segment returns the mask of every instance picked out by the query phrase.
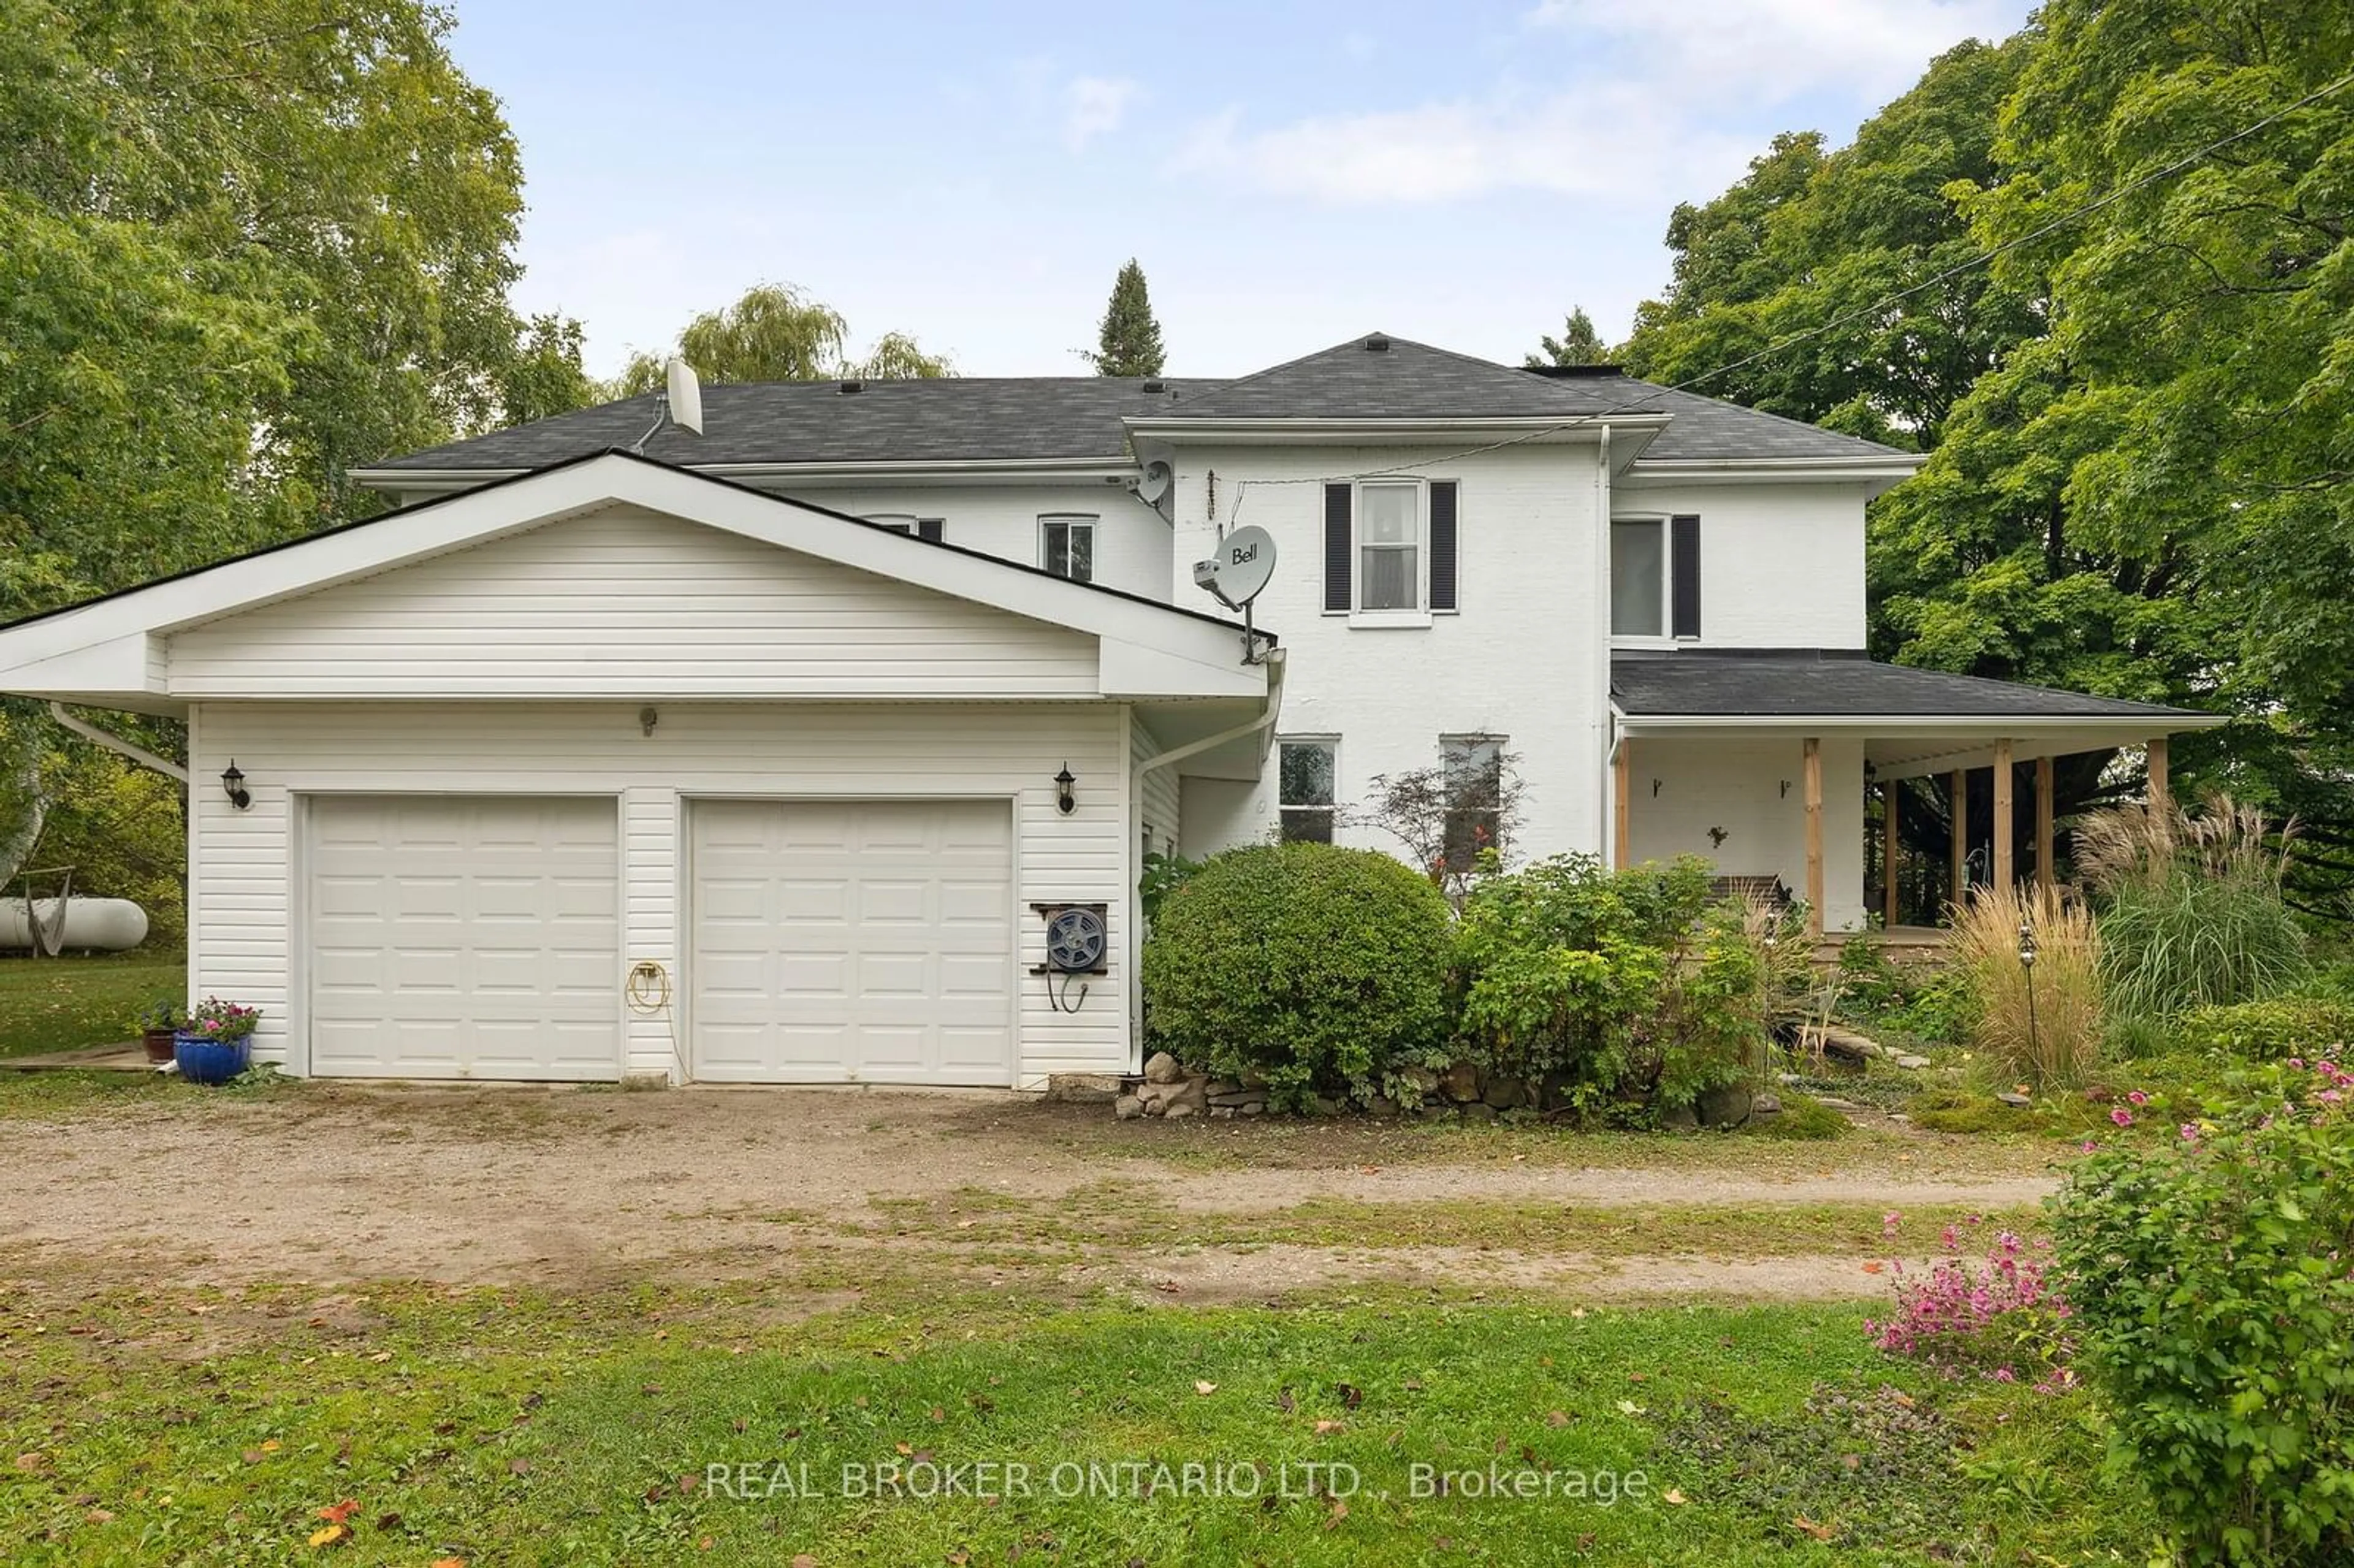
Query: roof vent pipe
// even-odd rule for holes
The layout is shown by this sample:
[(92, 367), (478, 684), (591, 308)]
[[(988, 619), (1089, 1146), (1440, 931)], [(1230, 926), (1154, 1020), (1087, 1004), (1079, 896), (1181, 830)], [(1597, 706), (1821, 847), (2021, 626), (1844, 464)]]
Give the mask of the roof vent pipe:
[(863, 379), (843, 379), (839, 386), (839, 394), (843, 395), (852, 395), (863, 392), (864, 388)]

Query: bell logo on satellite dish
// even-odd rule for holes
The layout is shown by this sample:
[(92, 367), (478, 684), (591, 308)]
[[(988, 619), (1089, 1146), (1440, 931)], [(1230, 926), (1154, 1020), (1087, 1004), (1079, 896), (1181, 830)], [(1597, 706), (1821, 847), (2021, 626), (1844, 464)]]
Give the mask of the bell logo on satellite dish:
[(1223, 536), (1214, 557), (1195, 564), (1193, 580), (1230, 609), (1243, 609), (1266, 588), (1277, 564), (1277, 549), (1274, 538), (1263, 528), (1246, 525)]

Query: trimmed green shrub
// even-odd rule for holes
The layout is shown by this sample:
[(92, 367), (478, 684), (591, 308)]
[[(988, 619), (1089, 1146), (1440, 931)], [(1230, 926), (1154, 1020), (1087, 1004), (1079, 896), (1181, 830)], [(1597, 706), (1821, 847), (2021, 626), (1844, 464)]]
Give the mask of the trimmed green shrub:
[(1412, 1067), (1442, 1065), (1447, 1029), (1445, 985), (1451, 910), (1429, 881), (1387, 854), (1312, 842), (1246, 847), (1209, 858), (1163, 898), (1141, 961), (1149, 1027), (1156, 1046), (1225, 1076), (1262, 1075), (1273, 1104), (1300, 1109), (1320, 1091), (1365, 1099), (1395, 1089), (1395, 1076)]
[(1580, 1110), (1594, 1110), (1612, 1097), (1672, 1105), (1745, 1075), (1762, 1064), (1769, 1004), (1767, 933), (1755, 928), (1739, 904), (1712, 904), (1707, 863), (1690, 857), (1613, 872), (1588, 854), (1559, 856), (1482, 883), (1466, 902), (1455, 941), (1461, 1038), (1470, 1056), (1490, 1073), (1553, 1086), (1552, 1092)]
[(2133, 1466), (2188, 1562), (2296, 1568), (2354, 1562), (2354, 1287), (2347, 1255), (2354, 1232), (2354, 1128), (2341, 1108), (2351, 1078), (2330, 1065), (2272, 1070), (2267, 1098), (2249, 1103), (2220, 1131), (2192, 1124), (2163, 1143), (2106, 1149), (2077, 1167), (2056, 1203), (2057, 1258), (2066, 1272), (2082, 1370), (2105, 1393), (2119, 1452)]
[(2354, 1005), (2319, 998), (2285, 997), (2223, 1006), (2204, 1006), (2185, 1012), (2176, 1022), (2175, 1032), (2179, 1046), (2195, 1050), (2212, 1050), (2252, 1060), (2277, 1060), (2295, 1055), (2317, 1056), (2339, 1051), (2354, 1037)]

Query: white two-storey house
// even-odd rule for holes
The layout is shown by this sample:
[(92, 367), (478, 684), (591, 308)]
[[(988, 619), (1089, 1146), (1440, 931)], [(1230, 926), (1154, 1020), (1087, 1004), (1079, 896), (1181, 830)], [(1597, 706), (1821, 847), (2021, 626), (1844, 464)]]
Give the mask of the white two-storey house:
[[(1892, 780), (1934, 775), (1983, 803), (1979, 878), (2049, 874), (2049, 759), (2064, 753), (2145, 746), (2162, 782), (2165, 736), (2203, 715), (1876, 664), (1865, 658), (1864, 506), (1917, 465), (1908, 453), (1597, 370), (1532, 373), (1375, 334), (1237, 380), (1055, 378), (726, 385), (705, 390), (699, 431), (666, 420), (651, 395), (396, 459), (355, 475), (398, 503), (375, 520), (0, 629), (0, 691), (187, 719), (191, 764), (190, 990), (262, 1006), (261, 1054), (298, 1073), (398, 1076), (1041, 1085), (1054, 1073), (1129, 1071), (1139, 1060), (1136, 888), (1145, 857), (1297, 836), (1401, 850), (1363, 810), (1381, 778), (1511, 756), (1522, 794), (1509, 860), (1582, 850), (1622, 863), (1687, 852), (1802, 898), (1831, 931), (1895, 906), (1868, 884), (1867, 802)], [(1194, 586), (1193, 567), (1245, 525), (1272, 535), (1279, 560), (1249, 625)], [(2039, 814), (2028, 865), (2013, 865), (2013, 810)]]

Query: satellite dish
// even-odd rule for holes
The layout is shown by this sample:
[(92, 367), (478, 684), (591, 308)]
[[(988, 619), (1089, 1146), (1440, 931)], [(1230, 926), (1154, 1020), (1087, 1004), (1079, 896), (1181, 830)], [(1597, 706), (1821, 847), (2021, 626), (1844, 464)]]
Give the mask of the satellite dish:
[(1156, 460), (1144, 464), (1135, 493), (1146, 504), (1158, 505), (1169, 493), (1173, 482), (1173, 474), (1170, 464), (1164, 461)]
[(703, 418), (699, 382), (691, 366), (682, 355), (672, 355), (667, 362), (668, 418), (672, 423), (698, 435), (703, 432)]
[(1197, 563), (1193, 569), (1194, 581), (1229, 609), (1240, 609), (1251, 603), (1267, 585), (1276, 566), (1277, 551), (1274, 538), (1263, 528), (1248, 525), (1224, 535), (1213, 558)]

